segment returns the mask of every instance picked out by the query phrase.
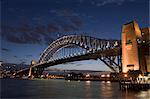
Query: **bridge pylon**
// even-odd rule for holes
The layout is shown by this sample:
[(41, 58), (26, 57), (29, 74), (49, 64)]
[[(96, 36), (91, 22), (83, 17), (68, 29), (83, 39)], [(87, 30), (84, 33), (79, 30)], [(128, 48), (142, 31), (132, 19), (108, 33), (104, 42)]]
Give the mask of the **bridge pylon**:
[(28, 78), (32, 77), (32, 73), (33, 69), (32, 71), (33, 67), (31, 67), (37, 63), (33, 60), (32, 59), (30, 66), (28, 76)]
[(133, 22), (130, 22), (126, 24), (123, 25), (122, 30), (122, 71), (123, 73), (127, 73), (129, 69), (130, 70), (139, 70), (140, 68), (139, 60), (138, 49), (138, 45), (137, 40), (141, 38), (141, 31), (139, 27), (137, 22), (135, 21), (131, 21)]

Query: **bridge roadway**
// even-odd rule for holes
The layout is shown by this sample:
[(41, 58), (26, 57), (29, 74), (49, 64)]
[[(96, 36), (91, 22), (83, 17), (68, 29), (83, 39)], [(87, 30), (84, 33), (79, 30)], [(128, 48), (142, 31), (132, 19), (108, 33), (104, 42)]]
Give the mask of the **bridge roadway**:
[[(113, 49), (107, 49), (102, 51), (100, 50), (93, 52), (85, 53), (83, 56), (83, 54), (78, 56), (74, 56), (70, 57), (72, 56), (66, 58), (58, 59), (59, 60), (50, 61), (42, 63), (38, 63), (32, 66), (32, 68), (37, 68), (35, 67), (41, 68), (45, 68), (56, 65), (69, 62), (76, 61), (86, 60), (93, 59), (95, 60), (99, 58), (101, 61), (106, 62), (101, 58), (104, 58), (108, 56), (110, 57), (111, 56), (117, 56), (121, 55), (121, 48), (119, 47), (117, 47)], [(23, 73), (27, 72), (27, 73), (29, 72), (29, 68), (27, 68), (22, 70), (21, 70), (16, 73), (17, 74), (21, 73), (25, 72)], [(108, 65), (110, 68), (111, 69), (114, 71), (117, 71), (113, 69), (115, 68), (111, 68), (113, 67)]]

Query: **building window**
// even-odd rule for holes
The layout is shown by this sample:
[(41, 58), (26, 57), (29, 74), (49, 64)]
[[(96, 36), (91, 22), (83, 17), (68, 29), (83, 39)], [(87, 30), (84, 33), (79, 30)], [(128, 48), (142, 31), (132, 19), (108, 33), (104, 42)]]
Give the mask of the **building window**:
[(132, 44), (132, 42), (133, 41), (129, 40), (125, 43), (128, 44)]
[(143, 42), (138, 38), (137, 41), (139, 43)]
[(142, 37), (144, 34), (144, 32), (142, 32)]
[(128, 65), (126, 66), (128, 67), (134, 67), (134, 65), (132, 64)]

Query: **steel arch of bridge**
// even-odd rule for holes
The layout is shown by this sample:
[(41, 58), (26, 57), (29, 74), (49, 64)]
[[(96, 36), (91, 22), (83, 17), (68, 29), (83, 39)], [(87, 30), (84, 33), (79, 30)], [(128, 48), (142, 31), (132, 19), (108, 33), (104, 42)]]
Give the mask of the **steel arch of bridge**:
[[(120, 40), (113, 40), (99, 39), (92, 37), (80, 35), (71, 35), (67, 36), (64, 36), (60, 38), (59, 38), (51, 43), (43, 52), (40, 57), (39, 62), (39, 64), (42, 64), (46, 62), (52, 57), (55, 52), (61, 48), (63, 48), (63, 47), (71, 44), (74, 45), (81, 47), (85, 49), (89, 52), (93, 52), (93, 53), (98, 51), (102, 51), (101, 52), (98, 58), (114, 71), (116, 71), (114, 67), (122, 66), (121, 65), (121, 59), (120, 52), (115, 52), (117, 51), (114, 49), (118, 48), (120, 49), (121, 48), (121, 44)], [(106, 54), (107, 52), (105, 51), (109, 51), (112, 53)], [(118, 51), (120, 51), (121, 50), (116, 50)], [(116, 54), (111, 54), (114, 53)], [(117, 58), (117, 63), (116, 61)]]

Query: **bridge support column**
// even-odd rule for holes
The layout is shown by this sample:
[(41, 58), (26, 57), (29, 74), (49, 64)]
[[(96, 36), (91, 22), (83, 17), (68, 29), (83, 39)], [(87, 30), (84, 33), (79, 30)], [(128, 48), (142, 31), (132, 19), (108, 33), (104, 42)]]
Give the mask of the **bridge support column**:
[(123, 25), (122, 32), (122, 71), (123, 73), (127, 73), (129, 69), (130, 70), (139, 70), (139, 66), (140, 68), (139, 63), (138, 46), (137, 39), (141, 38), (141, 31), (136, 21), (134, 21)]
[(33, 67), (31, 66), (33, 66), (37, 63), (33, 60), (32, 59), (31, 63), (28, 75), (29, 78), (32, 77)]
[(32, 75), (32, 67), (30, 66), (28, 77), (31, 77)]

